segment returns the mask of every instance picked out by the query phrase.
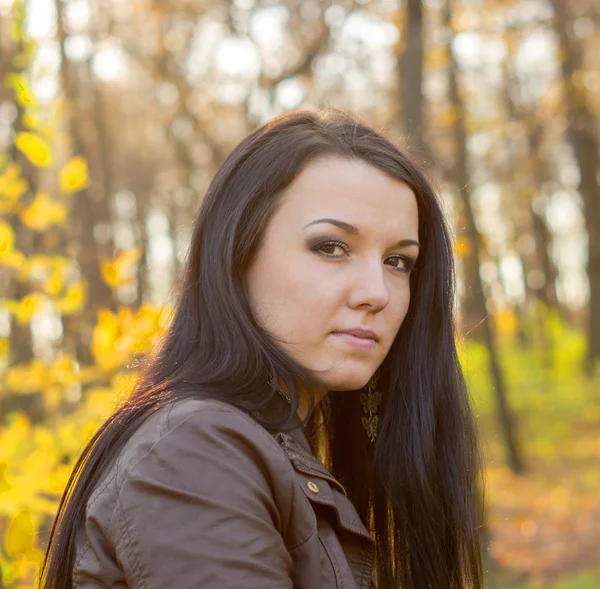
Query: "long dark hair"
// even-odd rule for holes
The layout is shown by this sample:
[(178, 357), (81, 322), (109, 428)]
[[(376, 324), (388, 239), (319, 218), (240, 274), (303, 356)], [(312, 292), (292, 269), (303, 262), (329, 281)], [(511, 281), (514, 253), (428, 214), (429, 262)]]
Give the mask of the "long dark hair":
[(450, 234), (433, 187), (410, 157), (357, 118), (336, 109), (319, 112), (299, 111), (285, 114), (252, 131), (229, 155), (218, 170), (198, 211), (187, 261), (179, 281), (172, 319), (155, 355), (147, 363), (132, 395), (115, 410), (85, 447), (71, 475), (54, 520), (40, 580), (42, 589), (71, 589), (77, 531), (83, 526), (86, 504), (94, 487), (133, 432), (150, 414), (169, 403), (188, 397), (219, 398), (257, 416), (278, 398), (269, 386), (269, 378), (276, 374), (293, 400), (285, 417), (275, 422), (256, 418), (270, 431), (292, 425), (300, 391), (317, 390), (318, 383), (309, 370), (284, 353), (279, 345), (252, 317), (244, 288), (244, 272), (261, 243), (268, 222), (284, 190), (313, 159), (330, 156), (361, 160), (410, 185), (418, 202), (420, 252), (418, 266), (410, 275), (411, 300), (407, 314), (391, 349), (380, 367), (379, 387), (384, 397), (379, 409), (382, 421), (375, 445), (371, 448), (360, 421), (363, 412), (358, 395), (350, 392), (332, 394), (315, 407), (312, 401), (304, 424), (314, 450), (341, 481), (376, 542), (378, 584), (381, 589), (420, 589), (481, 588), (483, 583), (479, 532), (482, 521), (481, 461), (474, 420), (455, 344), (454, 303), (455, 278)]

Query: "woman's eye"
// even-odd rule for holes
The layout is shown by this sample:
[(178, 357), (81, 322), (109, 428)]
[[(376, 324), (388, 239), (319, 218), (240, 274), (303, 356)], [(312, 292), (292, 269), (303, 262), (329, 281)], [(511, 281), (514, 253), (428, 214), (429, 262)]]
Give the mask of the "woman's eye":
[(392, 261), (398, 262), (398, 265), (393, 267), (396, 269), (399, 270), (405, 270), (407, 266), (407, 262), (404, 258), (398, 257), (394, 257), (396, 258), (392, 258)]
[[(316, 246), (313, 251), (317, 251), (321, 255), (336, 258), (343, 257), (344, 254), (335, 254), (335, 249), (339, 248), (347, 253), (349, 250), (348, 246), (342, 242), (338, 242), (330, 241)], [(415, 264), (415, 260), (414, 259), (402, 256), (392, 256), (390, 259), (397, 262), (397, 265), (391, 266), (397, 271), (403, 273), (409, 273)]]
[(414, 267), (416, 262), (413, 258), (409, 257), (400, 256), (396, 256), (391, 259), (399, 261), (399, 265), (393, 267), (400, 272), (406, 273), (410, 273)]
[[(335, 248), (339, 248), (346, 252), (348, 251), (347, 245), (346, 247), (345, 244), (334, 242), (330, 242), (323, 244), (316, 249), (322, 250), (326, 248), (328, 248), (331, 250), (335, 251)], [(328, 251), (330, 252), (324, 252), (328, 255), (334, 255), (332, 251)], [(335, 255), (334, 257), (340, 257), (336, 255)]]

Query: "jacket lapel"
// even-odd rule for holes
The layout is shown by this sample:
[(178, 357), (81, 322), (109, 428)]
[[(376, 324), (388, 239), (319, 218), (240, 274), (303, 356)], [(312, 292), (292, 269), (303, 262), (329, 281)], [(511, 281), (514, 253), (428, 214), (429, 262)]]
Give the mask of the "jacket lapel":
[[(352, 502), (348, 499), (346, 490), (343, 486), (312, 453), (310, 446), (303, 430), (299, 427), (289, 432), (279, 432), (274, 436), (282, 447), (295, 470), (306, 478), (306, 483), (313, 477), (327, 481), (331, 488), (326, 487), (316, 495), (308, 494), (309, 498), (315, 502), (330, 506), (335, 509), (338, 523), (346, 530), (359, 535), (373, 542), (370, 534), (361, 520)], [(333, 488), (337, 489), (338, 493), (333, 493)]]

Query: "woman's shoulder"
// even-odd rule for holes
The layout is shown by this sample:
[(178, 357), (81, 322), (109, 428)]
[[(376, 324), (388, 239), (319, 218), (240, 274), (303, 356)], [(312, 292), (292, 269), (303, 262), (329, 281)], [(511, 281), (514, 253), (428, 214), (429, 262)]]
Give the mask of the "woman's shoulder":
[(103, 512), (105, 516), (114, 509), (116, 500), (134, 485), (141, 495), (149, 488), (148, 482), (167, 477), (173, 485), (197, 486), (199, 480), (214, 468), (220, 485), (229, 485), (228, 474), (233, 479), (243, 473), (254, 478), (266, 476), (274, 490), (291, 485), (291, 465), (279, 443), (261, 424), (241, 409), (229, 403), (213, 399), (187, 398), (171, 402), (154, 411), (133, 433), (119, 451), (111, 465), (96, 484), (88, 502), (88, 516)]
[[(124, 472), (134, 467), (136, 463), (161, 448), (167, 449), (172, 446), (174, 450), (184, 443), (195, 444), (214, 445), (214, 452), (226, 451), (225, 445), (249, 446), (267, 456), (277, 455), (281, 454), (281, 448), (272, 435), (256, 420), (243, 410), (228, 402), (215, 399), (205, 399), (192, 397), (176, 400), (161, 407), (143, 422), (127, 442), (120, 453), (118, 464), (119, 471)], [(176, 453), (173, 458), (178, 458)]]
[(139, 475), (140, 471), (157, 470), (167, 465), (174, 472), (189, 468), (191, 456), (196, 461), (198, 469), (202, 469), (202, 458), (209, 456), (224, 461), (233, 460), (235, 455), (248, 457), (257, 462), (267, 463), (269, 470), (273, 469), (282, 476), (289, 468), (284, 452), (273, 436), (257, 421), (241, 409), (227, 402), (214, 399), (184, 398), (168, 403), (156, 410), (139, 425), (120, 449), (109, 467), (95, 485), (88, 502), (88, 508), (101, 509), (113, 504), (119, 491), (128, 480)]
[[(122, 562), (131, 564), (152, 550), (147, 545), (159, 529), (174, 545), (188, 534), (190, 538), (200, 530), (215, 527), (211, 517), (221, 521), (246, 514), (248, 521), (270, 521), (285, 537), (294, 499), (292, 467), (275, 438), (253, 418), (237, 407), (222, 401), (187, 398), (170, 403), (157, 410), (140, 425), (119, 452), (114, 463), (94, 490), (87, 505), (84, 537), (78, 543), (76, 572), (83, 576), (86, 570), (107, 569), (114, 565), (110, 555), (116, 550)], [(129, 547), (138, 544), (138, 554), (134, 556)], [(97, 547), (93, 556), (90, 552), (90, 546)]]

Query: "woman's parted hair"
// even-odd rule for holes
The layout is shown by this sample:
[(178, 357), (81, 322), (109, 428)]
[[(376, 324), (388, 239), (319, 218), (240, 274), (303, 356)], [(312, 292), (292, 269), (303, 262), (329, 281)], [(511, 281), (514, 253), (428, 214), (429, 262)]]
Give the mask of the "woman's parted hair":
[[(330, 156), (361, 160), (406, 183), (414, 192), (418, 203), (420, 252), (418, 263), (410, 276), (411, 300), (404, 322), (380, 369), (379, 388), (384, 394), (380, 412), (382, 421), (375, 445), (371, 448), (361, 424), (362, 409), (357, 391), (330, 395), (316, 407), (309, 398), (310, 412), (304, 424), (314, 449), (341, 482), (377, 542), (377, 576), (379, 589), (425, 589), (482, 588), (480, 533), (484, 492), (478, 478), (482, 471), (475, 423), (455, 345), (454, 308), (455, 279), (450, 234), (434, 189), (418, 166), (396, 146), (355, 117), (334, 108), (319, 112), (299, 111), (279, 116), (251, 133), (229, 155), (218, 170), (202, 202), (194, 228), (187, 261), (177, 285), (177, 296), (172, 318), (155, 355), (147, 363), (132, 395), (115, 410), (85, 447), (72, 472), (53, 523), (39, 586), (44, 589), (71, 589), (77, 531), (84, 525), (85, 507), (92, 491), (131, 435), (151, 413), (168, 404), (187, 397), (222, 399), (248, 412), (271, 431), (291, 427), (300, 390), (316, 390), (316, 376), (285, 353), (273, 337), (253, 319), (246, 296), (244, 274), (259, 248), (268, 222), (280, 202), (282, 192), (311, 161)], [(293, 399), (286, 414), (276, 421), (260, 418), (281, 400), (268, 385), (271, 375), (277, 375)]]

